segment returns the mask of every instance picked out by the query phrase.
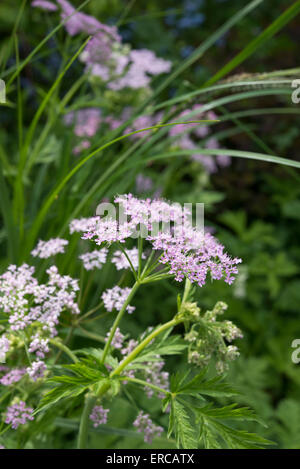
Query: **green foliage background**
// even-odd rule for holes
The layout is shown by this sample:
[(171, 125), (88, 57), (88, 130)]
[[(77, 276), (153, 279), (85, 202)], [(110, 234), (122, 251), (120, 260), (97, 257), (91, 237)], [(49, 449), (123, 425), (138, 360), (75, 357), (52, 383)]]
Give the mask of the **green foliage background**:
[[(195, 163), (179, 157), (145, 166), (144, 173), (153, 177), (156, 187), (163, 187), (163, 197), (180, 202), (205, 202), (206, 224), (212, 226), (230, 253), (243, 259), (243, 279), (232, 288), (217, 281), (198, 290), (197, 299), (202, 309), (211, 308), (218, 299), (229, 304), (227, 317), (241, 327), (245, 337), (239, 341), (241, 356), (231, 367), (227, 380), (242, 393), (233, 401), (251, 407), (268, 426), (262, 427), (255, 422), (247, 423), (247, 429), (275, 442), (279, 448), (300, 449), (300, 365), (291, 363), (292, 341), (300, 336), (299, 308), (300, 300), (300, 170), (261, 161), (233, 158), (232, 165), (209, 177), (199, 170)], [(91, 1), (84, 9), (103, 22), (114, 24), (119, 21), (123, 37), (136, 48), (148, 48), (177, 64), (248, 2), (207, 0), (198, 3), (197, 11), (203, 15), (203, 23), (194, 27), (180, 28), (168, 20), (172, 14), (177, 22), (185, 16), (187, 2), (166, 0), (150, 0), (146, 2), (126, 2), (118, 0)], [(235, 132), (226, 136), (228, 122), (221, 123), (219, 130), (226, 132), (221, 147), (235, 150), (270, 154), (299, 161), (299, 105), (292, 105), (288, 96), (264, 96), (229, 104), (216, 110), (219, 115), (253, 110), (253, 115), (233, 121)], [(191, 66), (160, 97), (161, 101), (198, 89), (294, 2), (274, 0), (264, 2)], [(25, 234), (29, 232), (45, 198), (58, 178), (64, 178), (72, 165), (71, 136), (58, 118), (51, 132), (40, 148), (33, 173), (22, 175), (27, 199), (25, 221)], [(24, 129), (28, 127), (40, 101), (53, 83), (61, 67), (80, 46), (79, 40), (68, 45), (61, 29), (23, 70), (20, 82), (22, 103), (27, 105), (23, 118)], [(298, 63), (299, 15), (230, 74), (255, 74), (295, 68)], [(167, 321), (176, 306), (176, 297), (180, 289), (176, 283), (166, 282), (141, 290), (135, 301), (138, 313), (123, 325), (124, 332), (136, 335), (155, 323)], [(42, 238), (56, 236), (98, 177), (97, 164), (101, 175), (101, 162), (90, 161), (75, 176), (52, 207), (38, 235)], [(97, 448), (142, 448), (146, 446), (131, 426), (136, 411), (122, 397), (113, 402), (109, 426), (93, 431), (90, 446)], [(3, 176), (9, 185), (17, 172), (18, 130), (16, 124), (16, 93), (18, 84), (15, 80), (8, 106), (0, 109), (0, 153)], [(74, 401), (66, 411), (72, 416), (71, 420), (46, 416), (42, 417), (29, 444), (35, 447), (73, 447), (78, 424), (72, 417), (80, 412)], [(21, 60), (25, 58), (55, 25), (54, 20), (26, 6), (18, 35)], [(8, 60), (3, 76), (16, 65), (13, 42), (9, 40), (20, 1), (5, 0), (0, 3), (0, 49), (6, 51)], [(54, 119), (62, 95), (67, 92), (81, 72), (81, 67), (76, 63), (66, 75), (60, 88), (52, 97), (46, 114), (38, 124), (37, 139), (48, 119)], [(84, 302), (91, 307), (96, 304), (101, 289), (112, 285), (115, 278), (114, 270), (108, 267), (94, 276)], [(0, 231), (1, 267), (5, 268), (9, 261), (23, 261), (28, 254), (23, 245), (16, 240), (12, 252), (8, 251), (7, 222)], [(139, 168), (133, 165), (101, 195), (109, 198), (118, 193), (134, 190), (134, 181)], [(74, 259), (77, 245), (73, 241), (68, 258), (58, 261), (59, 269), (77, 277), (80, 266)], [(97, 346), (97, 342), (79, 330), (73, 340), (73, 347)], [(158, 403), (138, 394), (133, 400), (152, 413), (159, 412)], [(109, 318), (87, 327), (87, 331), (102, 335), (111, 322)], [(101, 194), (97, 191), (82, 211), (81, 215), (91, 215)], [(120, 144), (107, 150), (105, 160), (112, 161), (123, 149)], [(174, 443), (164, 437), (154, 441), (153, 448), (174, 447)], [(293, 109), (289, 112), (260, 114), (258, 110), (271, 107)], [(168, 364), (178, 371), (185, 366), (171, 357)], [(85, 96), (86, 91), (83, 85), (76, 97)], [(229, 401), (222, 397), (219, 402), (225, 405)], [(163, 418), (156, 423), (166, 423)], [(2, 191), (2, 202), (6, 194)]]

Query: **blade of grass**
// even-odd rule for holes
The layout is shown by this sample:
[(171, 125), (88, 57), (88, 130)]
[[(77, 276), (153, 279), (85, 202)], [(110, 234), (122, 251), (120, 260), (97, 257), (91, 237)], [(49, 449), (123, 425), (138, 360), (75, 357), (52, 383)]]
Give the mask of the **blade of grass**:
[(253, 10), (261, 4), (263, 0), (254, 0), (246, 6), (240, 10), (222, 26), (199, 46), (190, 57), (189, 57), (171, 73), (155, 91), (153, 95), (148, 99), (144, 105), (147, 105), (165, 89), (180, 75), (189, 67), (203, 56), (206, 51), (212, 46), (237, 23), (246, 16)]
[[(144, 155), (144, 149), (149, 148), (149, 151), (153, 152), (153, 144), (151, 144), (151, 140), (156, 138), (159, 132), (164, 131), (164, 128), (150, 137), (149, 141), (142, 145), (138, 151), (137, 149), (139, 142), (136, 143), (113, 163), (100, 177), (97, 181), (78, 203), (72, 213), (70, 219), (75, 218), (79, 214), (92, 198), (96, 192), (100, 198), (104, 192), (115, 179), (117, 174), (120, 178), (121, 172), (116, 173), (120, 165), (128, 159), (132, 155), (133, 160), (131, 166), (131, 168), (138, 164), (139, 166), (143, 166), (143, 162), (146, 161)], [(246, 99), (275, 94), (280, 94), (284, 93), (286, 94), (290, 93), (290, 90), (282, 89), (284, 90), (278, 90), (266, 90), (252, 91), (235, 95), (226, 96), (211, 102), (203, 107), (203, 111), (214, 109), (221, 105), (241, 100)], [(60, 233), (64, 232), (69, 220), (66, 220), (65, 224), (62, 228)], [(138, 158), (142, 158), (142, 163), (138, 162)], [(98, 193), (100, 186), (102, 191)], [(165, 143), (167, 143), (167, 139), (165, 136)]]
[(24, 200), (23, 177), (24, 170), (28, 153), (33, 136), (40, 118), (50, 99), (66, 73), (83, 50), (90, 39), (89, 37), (80, 47), (70, 60), (64, 69), (60, 74), (44, 98), (37, 111), (32, 121), (26, 136), (24, 144), (21, 151), (18, 167), (18, 175), (16, 179), (14, 191), (14, 206), (13, 204), (15, 220), (16, 218), (19, 223), (19, 231), (20, 239), (21, 241), (24, 233)]
[(213, 156), (220, 155), (226, 155), (232, 157), (244, 158), (249, 159), (267, 162), (289, 166), (300, 169), (300, 162), (293, 160), (276, 156), (268, 155), (260, 153), (227, 149), (208, 149), (199, 147), (192, 150), (182, 150), (167, 152), (162, 154), (154, 155), (148, 158), (139, 163), (142, 165), (145, 163), (154, 161), (166, 158), (171, 157), (185, 156), (200, 153)]
[[(20, 8), (16, 17), (16, 20), (9, 41), (13, 43), (22, 17), (23, 12), (27, 2), (27, 0), (23, 0), (21, 4)], [(4, 49), (3, 57), (3, 61), (1, 69), (1, 77), (3, 72), (6, 67), (9, 56), (10, 49), (10, 45)]]
[(286, 87), (290, 90), (291, 85), (293, 78), (289, 79), (279, 80), (267, 80), (245, 81), (240, 81), (228, 83), (224, 83), (206, 88), (205, 89), (201, 88), (178, 97), (173, 98), (153, 107), (150, 112), (152, 112), (181, 103), (185, 101), (188, 101), (198, 96), (203, 95), (208, 95), (217, 93), (226, 90), (235, 91), (236, 89), (243, 88), (247, 89), (252, 88), (257, 89), (259, 86), (263, 88), (272, 87), (274, 84), (274, 87), (286, 85)]
[(258, 48), (271, 38), (278, 32), (296, 16), (300, 11), (300, 0), (298, 0), (281, 15), (267, 28), (257, 37), (246, 46), (241, 52), (222, 68), (211, 78), (206, 82), (204, 83), (203, 87), (210, 86), (228, 74), (242, 63), (248, 58), (255, 53)]
[(9, 193), (5, 179), (3, 174), (2, 164), (0, 160), (0, 205), (5, 227), (7, 234), (8, 252), (8, 256), (11, 263), (16, 262), (18, 252), (18, 246), (16, 240), (16, 227), (14, 223), (12, 209), (10, 200)]

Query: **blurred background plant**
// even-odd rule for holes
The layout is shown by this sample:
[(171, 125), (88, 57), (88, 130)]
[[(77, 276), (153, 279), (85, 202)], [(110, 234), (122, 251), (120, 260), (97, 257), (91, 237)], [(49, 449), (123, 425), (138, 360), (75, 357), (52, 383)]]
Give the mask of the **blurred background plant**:
[[(227, 316), (243, 331), (244, 339), (240, 341), (241, 357), (231, 364), (227, 379), (242, 391), (242, 397), (236, 397), (238, 403), (251, 406), (268, 426), (264, 428), (251, 421), (247, 428), (277, 443), (279, 448), (300, 448), (299, 404), (300, 370), (291, 360), (293, 339), (300, 337), (299, 313), (300, 291), (299, 260), (300, 206), (299, 107), (291, 102), (291, 81), (299, 76), (300, 69), (296, 69), (299, 35), (299, 2), (268, 1), (184, 0), (178, 2), (150, 0), (146, 2), (109, 0), (84, 2), (83, 11), (111, 28), (117, 27), (121, 38), (114, 38), (111, 47), (118, 60), (113, 63), (109, 59), (109, 70), (91, 72), (83, 45), (91, 31), (79, 31), (74, 36), (64, 26), (57, 28), (61, 20), (59, 11), (51, 12), (32, 6), (29, 1), (3, 0), (0, 5), (1, 77), (7, 83), (7, 104), (0, 109), (0, 189), (3, 226), (0, 232), (2, 271), (10, 263), (28, 261), (30, 252), (39, 238), (68, 237), (68, 222), (75, 217), (93, 215), (97, 205), (103, 198), (110, 200), (117, 194), (129, 191), (142, 196), (158, 195), (179, 202), (205, 202), (206, 223), (233, 255), (244, 259), (239, 276), (233, 287), (217, 282), (199, 289), (196, 298), (201, 308), (211, 309), (218, 299), (229, 304)], [(124, 332), (136, 336), (154, 323), (168, 320), (168, 312), (176, 307), (177, 284), (166, 281), (162, 285), (151, 285), (146, 295), (137, 294), (136, 306), (143, 314), (124, 324)], [(110, 415), (110, 428), (100, 427), (92, 436), (91, 447), (146, 447), (145, 442), (128, 428), (134, 413), (128, 403), (121, 399), (114, 402)], [(122, 56), (126, 67), (139, 58), (132, 59), (132, 51), (143, 49), (156, 53), (159, 73), (147, 78), (141, 87), (111, 87), (113, 74)], [(75, 431), (71, 423), (61, 419), (57, 432), (43, 419), (29, 443), (35, 447), (73, 447)], [(87, 310), (94, 307), (102, 290), (112, 285), (116, 278), (116, 271), (108, 264), (103, 271), (93, 273), (93, 280), (87, 284), (81, 306)], [(182, 121), (186, 119), (219, 119), (217, 124), (164, 128), (119, 141), (102, 152), (96, 150), (121, 134), (163, 122)], [(84, 332), (77, 330), (72, 347), (97, 346), (94, 330), (101, 336), (108, 327), (108, 319), (102, 319)], [(60, 272), (79, 277), (80, 261), (74, 261), (79, 238), (70, 240), (69, 255), (56, 259)], [(142, 408), (154, 411), (157, 404), (145, 395), (140, 402)], [(185, 365), (170, 357), (168, 367), (179, 369)], [(154, 447), (168, 447), (165, 440), (154, 440)], [(277, 165), (276, 156), (290, 160)], [(83, 2), (73, 0), (73, 6), (77, 9)], [(68, 327), (61, 334), (68, 336)]]

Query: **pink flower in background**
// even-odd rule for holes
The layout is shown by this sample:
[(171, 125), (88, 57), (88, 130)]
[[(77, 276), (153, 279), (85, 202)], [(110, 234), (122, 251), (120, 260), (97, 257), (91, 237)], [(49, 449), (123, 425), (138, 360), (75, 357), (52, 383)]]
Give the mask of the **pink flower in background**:
[(67, 240), (58, 238), (54, 238), (47, 241), (43, 241), (41, 240), (39, 241), (37, 246), (36, 247), (31, 253), (33, 257), (38, 257), (44, 259), (48, 258), (59, 253), (64, 253), (65, 251), (65, 246), (69, 243)]
[(107, 422), (108, 417), (109, 409), (104, 409), (101, 405), (99, 406), (95, 406), (92, 411), (92, 412), (89, 417), (93, 422), (93, 426), (96, 427), (97, 427), (102, 424), (106, 424)]
[(143, 175), (141, 173), (137, 175), (135, 183), (136, 187), (136, 192), (139, 194), (146, 192), (149, 192), (153, 187), (153, 182), (151, 178)]
[(44, 376), (44, 374), (47, 368), (44, 362), (40, 360), (37, 360), (31, 364), (31, 366), (26, 369), (27, 373), (29, 376), (34, 382), (38, 380), (37, 379), (45, 377)]
[(20, 402), (12, 405), (7, 408), (6, 412), (5, 423), (12, 426), (13, 429), (17, 429), (20, 425), (23, 425), (27, 423), (27, 421), (31, 421), (34, 419), (32, 415), (33, 411), (34, 410), (30, 407), (26, 407), (26, 403), (24, 401), (20, 401)]
[(76, 219), (72, 220), (70, 224), (69, 225), (70, 234), (72, 234), (76, 232), (86, 232), (91, 231), (96, 229), (98, 221), (100, 220), (100, 217), (96, 216), (98, 217), (93, 217)]
[(76, 12), (76, 10), (68, 1), (64, 0), (57, 0), (57, 2), (60, 6), (62, 10), (61, 16), (63, 20), (71, 16), (65, 24), (66, 29), (68, 33), (72, 36), (84, 32), (90, 35), (96, 34), (98, 31), (102, 31), (113, 36), (116, 41), (119, 37), (116, 31), (116, 28), (105, 25), (101, 23), (95, 18), (89, 15), (85, 14), (81, 12)]
[[(117, 270), (128, 269), (131, 267), (129, 262), (126, 256), (123, 251), (117, 250), (114, 254), (111, 260), (112, 263), (116, 265)], [(135, 247), (131, 249), (125, 249), (125, 251), (127, 255), (130, 260), (132, 265), (135, 270), (138, 268), (139, 258), (139, 254), (138, 249)], [(145, 259), (146, 255), (142, 253), (142, 259)]]
[[(191, 159), (201, 163), (204, 168), (210, 173), (215, 173), (218, 169), (218, 165), (222, 167), (228, 166), (231, 162), (231, 157), (224, 155), (219, 155), (213, 156), (202, 154), (197, 140), (208, 137), (210, 133), (210, 129), (208, 125), (190, 123), (192, 124), (176, 125), (170, 129), (169, 134), (172, 138), (177, 138), (178, 146), (184, 150), (195, 150), (199, 149), (199, 152), (196, 152), (190, 155)], [(211, 111), (202, 113), (202, 104), (195, 104), (192, 108), (181, 112), (175, 120), (175, 122), (194, 120), (217, 120), (217, 115)], [(200, 144), (203, 148), (214, 149), (219, 149), (219, 142), (214, 138), (212, 137), (207, 139), (203, 144), (200, 140)]]
[(78, 145), (74, 147), (73, 152), (74, 155), (79, 155), (83, 151), (89, 148), (90, 148), (91, 144), (88, 140), (83, 140), (83, 141), (78, 144)]
[(136, 69), (143, 70), (144, 73), (148, 73), (152, 75), (158, 75), (164, 73), (169, 73), (172, 67), (172, 63), (163, 59), (157, 57), (153, 51), (146, 49), (140, 49), (138, 50), (132, 50), (130, 53), (130, 59), (132, 63)]
[(56, 11), (58, 8), (55, 4), (49, 1), (45, 0), (34, 0), (31, 4), (32, 7), (36, 7), (40, 8), (44, 10), (51, 11)]
[(133, 424), (136, 428), (138, 433), (143, 433), (144, 435), (144, 441), (149, 444), (151, 444), (154, 437), (155, 438), (161, 436), (162, 432), (163, 432), (163, 428), (160, 426), (155, 425), (151, 419), (150, 420), (149, 414), (147, 414), (142, 411), (140, 411), (136, 419)]
[(81, 137), (87, 137), (91, 138), (96, 134), (98, 129), (101, 122), (101, 111), (96, 108), (88, 108), (84, 109), (74, 112), (67, 113), (64, 119), (65, 120), (65, 124), (69, 126), (74, 125), (74, 132), (76, 136)]
[(9, 386), (15, 383), (19, 382), (26, 373), (26, 369), (25, 368), (22, 368), (18, 369), (13, 369), (6, 374), (0, 379), (0, 383), (4, 386)]
[[(39, 284), (33, 276), (34, 272), (34, 268), (25, 264), (19, 267), (13, 265), (9, 266), (6, 272), (0, 276), (0, 307), (4, 314), (8, 314), (8, 321), (11, 330), (16, 331), (22, 330), (34, 323), (39, 322), (42, 326), (43, 331), (54, 337), (57, 333), (56, 326), (59, 322), (59, 318), (62, 311), (66, 309), (73, 314), (79, 314), (79, 309), (75, 300), (76, 294), (79, 289), (78, 281), (68, 276), (61, 276), (56, 266), (50, 267), (46, 272), (49, 277), (48, 283), (44, 284)], [(31, 337), (34, 340), (36, 336)]]
[(84, 267), (86, 270), (101, 269), (102, 267), (105, 263), (107, 258), (108, 250), (104, 248), (100, 250), (97, 250), (80, 255), (79, 258), (83, 263)]
[[(119, 328), (117, 328), (111, 343), (111, 347), (115, 348), (116, 349), (122, 349), (123, 345), (123, 340), (124, 342), (125, 337), (121, 332)], [(110, 335), (110, 331), (109, 331), (106, 336), (105, 341), (107, 342), (108, 339)]]

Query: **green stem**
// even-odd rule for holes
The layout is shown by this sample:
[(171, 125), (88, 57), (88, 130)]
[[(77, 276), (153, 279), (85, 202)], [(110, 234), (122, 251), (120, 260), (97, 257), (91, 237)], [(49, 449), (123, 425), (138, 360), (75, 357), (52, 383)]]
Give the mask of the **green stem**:
[(86, 330), (80, 326), (79, 327), (79, 328), (83, 335), (92, 339), (93, 340), (103, 343), (105, 343), (105, 338), (99, 335)]
[(86, 449), (87, 445), (88, 434), (89, 422), (89, 417), (93, 408), (94, 407), (97, 400), (97, 397), (91, 395), (87, 395), (84, 408), (81, 419), (80, 424), (79, 430), (78, 439), (77, 449)]
[(79, 361), (78, 359), (72, 351), (65, 345), (61, 342), (55, 339), (51, 339), (50, 342), (52, 344), (64, 352), (71, 358), (74, 363), (76, 363)]
[(118, 245), (125, 256), (130, 266), (130, 268), (133, 274), (136, 281), (138, 280), (138, 278), (137, 274), (129, 257), (127, 253), (125, 248), (124, 248), (120, 242), (118, 242)]
[(127, 298), (117, 316), (111, 330), (107, 341), (103, 352), (102, 363), (104, 363), (114, 336), (117, 328), (125, 312), (128, 305), (135, 294), (140, 285), (140, 281), (136, 281), (131, 290)]
[(167, 395), (171, 393), (169, 391), (152, 384), (147, 382), (143, 380), (137, 379), (136, 378), (124, 377), (122, 380), (131, 382), (142, 385), (142, 386), (149, 387), (156, 391), (160, 393), (166, 394)]
[(138, 278), (140, 278), (141, 274), (142, 265), (143, 243), (143, 238), (140, 236), (138, 240)]
[(174, 318), (170, 321), (164, 324), (156, 329), (137, 346), (119, 365), (116, 369), (111, 372), (110, 377), (120, 374), (129, 363), (133, 361), (138, 354), (153, 340), (160, 334), (166, 330), (178, 324), (183, 322), (183, 319)]

